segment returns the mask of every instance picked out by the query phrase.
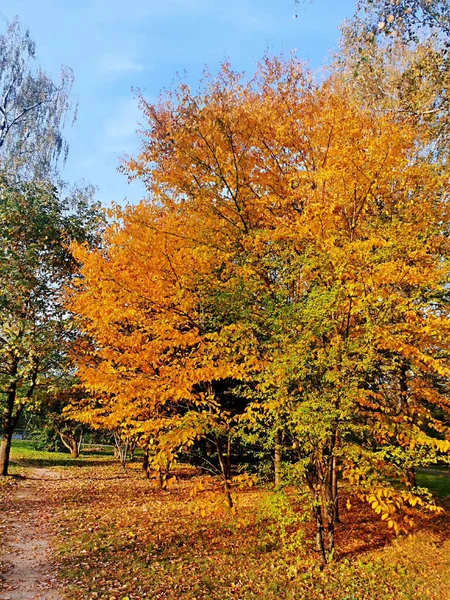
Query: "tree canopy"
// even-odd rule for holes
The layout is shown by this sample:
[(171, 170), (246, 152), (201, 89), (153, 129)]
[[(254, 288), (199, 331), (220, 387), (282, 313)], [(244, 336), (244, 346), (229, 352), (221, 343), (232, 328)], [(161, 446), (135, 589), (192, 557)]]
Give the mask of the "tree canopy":
[[(270, 428), (283, 429), (284, 443), (293, 459), (294, 480), (309, 487), (317, 524), (317, 548), (325, 562), (333, 554), (337, 499), (337, 470), (364, 495), (392, 528), (403, 528), (402, 504), (419, 504), (435, 509), (423, 491), (416, 490), (410, 476), (415, 466), (446, 456), (449, 446), (447, 385), (448, 369), (448, 317), (446, 283), (448, 279), (448, 217), (446, 173), (429, 150), (427, 132), (412, 122), (361, 105), (351, 89), (334, 77), (317, 86), (296, 60), (265, 59), (252, 79), (242, 77), (225, 64), (217, 77), (207, 76), (202, 90), (194, 95), (185, 84), (155, 104), (140, 100), (148, 124), (140, 155), (126, 165), (130, 176), (144, 179), (150, 198), (135, 207), (116, 208), (103, 250), (92, 253), (80, 245), (74, 250), (84, 269), (69, 303), (87, 337), (79, 359), (79, 376), (93, 396), (93, 403), (78, 412), (78, 417), (106, 425), (116, 418), (155, 438), (162, 428), (165, 432), (163, 451), (178, 451), (208, 431), (207, 421), (221, 411), (217, 390), (232, 379), (245, 402), (237, 419), (249, 430), (264, 419), (268, 438), (274, 440)], [(388, 480), (399, 476), (406, 486), (399, 491)]]
[(12, 433), (25, 407), (33, 398), (37, 389), (50, 382), (56, 377), (64, 360), (65, 344), (69, 342), (71, 337), (68, 315), (61, 298), (61, 290), (74, 274), (76, 264), (68, 248), (70, 240), (86, 241), (93, 240), (97, 217), (96, 208), (87, 206), (82, 198), (78, 205), (71, 200), (62, 201), (53, 185), (46, 183), (26, 183), (13, 187), (3, 179), (0, 186), (0, 307), (0, 395), (3, 406), (2, 428), (4, 437), (0, 449), (0, 468), (3, 474), (7, 474), (9, 449)]

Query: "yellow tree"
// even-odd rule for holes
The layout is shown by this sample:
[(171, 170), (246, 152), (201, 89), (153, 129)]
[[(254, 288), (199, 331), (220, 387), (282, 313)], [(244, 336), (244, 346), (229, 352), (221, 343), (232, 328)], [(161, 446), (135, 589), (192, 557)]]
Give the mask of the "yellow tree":
[[(433, 506), (419, 490), (411, 489), (411, 469), (448, 452), (448, 329), (446, 291), (448, 276), (447, 193), (445, 176), (427, 153), (427, 131), (361, 105), (344, 85), (331, 80), (315, 86), (297, 61), (265, 60), (252, 80), (246, 80), (225, 65), (217, 77), (207, 76), (202, 91), (195, 95), (184, 85), (152, 106), (141, 100), (148, 126), (140, 155), (126, 165), (131, 177), (141, 177), (147, 185), (150, 201), (119, 215), (123, 222), (111, 229), (103, 255), (77, 251), (77, 258), (84, 262), (83, 280), (71, 307), (82, 316), (86, 331), (92, 338), (91, 357), (81, 362), (80, 375), (93, 392), (106, 394), (118, 406), (141, 399), (150, 416), (174, 402), (189, 402), (199, 415), (211, 410), (216, 382), (232, 378), (248, 384), (248, 396), (260, 398), (247, 410), (247, 425), (251, 427), (259, 413), (278, 430), (282, 426), (297, 458), (295, 468), (298, 480), (309, 487), (317, 528), (317, 549), (325, 562), (333, 555), (339, 468), (392, 527), (400, 527), (393, 513), (405, 503)], [(404, 487), (396, 492), (385, 477), (404, 477)], [(182, 413), (178, 436), (188, 421)]]
[[(223, 380), (244, 377), (248, 370), (248, 359), (252, 354), (245, 350), (251, 343), (251, 335), (231, 323), (212, 324), (203, 306), (202, 281), (211, 268), (209, 253), (194, 244), (186, 235), (188, 224), (182, 206), (166, 210), (143, 203), (124, 210), (117, 209), (110, 214), (116, 222), (106, 232), (104, 249), (93, 252), (82, 246), (74, 247), (74, 254), (83, 264), (81, 276), (69, 299), (70, 309), (80, 316), (79, 325), (85, 335), (77, 350), (78, 375), (91, 397), (71, 408), (77, 418), (92, 425), (140, 437), (142, 445), (153, 454), (152, 464), (162, 472), (173, 460), (179, 450), (190, 445), (216, 423), (221, 411), (213, 384)], [(224, 472), (224, 483), (228, 489), (229, 473)]]

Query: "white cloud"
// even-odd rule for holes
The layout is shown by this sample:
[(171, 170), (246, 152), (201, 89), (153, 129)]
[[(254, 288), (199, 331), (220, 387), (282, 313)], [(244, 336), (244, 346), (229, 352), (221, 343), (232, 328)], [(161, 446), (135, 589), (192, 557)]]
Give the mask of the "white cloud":
[(98, 67), (100, 73), (108, 75), (117, 75), (115, 76), (125, 75), (129, 73), (139, 73), (144, 71), (144, 66), (134, 59), (129, 56), (123, 55), (106, 54), (101, 57)]

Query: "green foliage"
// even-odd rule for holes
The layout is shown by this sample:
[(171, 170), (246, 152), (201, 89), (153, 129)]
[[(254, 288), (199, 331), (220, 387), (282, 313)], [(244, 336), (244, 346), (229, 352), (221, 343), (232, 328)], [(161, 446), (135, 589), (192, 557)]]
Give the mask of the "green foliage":
[(62, 301), (63, 287), (70, 282), (78, 266), (67, 247), (71, 240), (94, 242), (100, 218), (98, 208), (83, 195), (78, 198), (60, 199), (56, 189), (48, 183), (23, 183), (12, 186), (3, 177), (0, 182), (0, 405), (4, 409), (2, 426), (5, 437), (1, 460), (1, 471), (7, 470), (8, 438), (15, 427), (25, 407), (41, 402), (47, 388), (57, 385), (63, 371), (68, 368), (67, 351), (76, 334)]
[(41, 429), (35, 429), (30, 431), (30, 440), (32, 443), (34, 448), (39, 451), (40, 450), (51, 452), (63, 452), (63, 446), (61, 441), (56, 431), (51, 429), (47, 427), (45, 427)]
[(305, 556), (311, 552), (311, 544), (307, 539), (302, 525), (310, 518), (310, 504), (308, 495), (296, 492), (295, 496), (289, 495), (283, 489), (266, 495), (258, 509), (258, 518), (264, 525), (264, 534), (261, 539), (262, 543), (268, 547), (275, 546), (281, 553), (285, 554), (287, 563), (292, 563), (293, 570), (298, 566), (297, 561), (304, 560)]
[(417, 481), (418, 485), (429, 490), (433, 494), (442, 499), (449, 498), (450, 496), (450, 472), (448, 469), (444, 470), (445, 469), (439, 470), (437, 467), (436, 471), (432, 469), (428, 470), (419, 469), (417, 473)]

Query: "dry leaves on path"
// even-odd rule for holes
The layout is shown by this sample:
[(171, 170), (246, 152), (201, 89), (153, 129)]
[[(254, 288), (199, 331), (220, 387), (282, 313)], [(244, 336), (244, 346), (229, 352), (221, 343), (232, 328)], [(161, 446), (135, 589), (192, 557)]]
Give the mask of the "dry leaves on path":
[(3, 534), (2, 547), (2, 568), (3, 572), (0, 583), (0, 600), (61, 600), (62, 596), (57, 579), (56, 569), (54, 564), (52, 547), (53, 533), (50, 521), (54, 513), (54, 508), (51, 501), (51, 489), (55, 486), (58, 475), (51, 469), (36, 469), (27, 469), (25, 478), (17, 480), (16, 485), (9, 485), (7, 490), (0, 499), (0, 525)]

